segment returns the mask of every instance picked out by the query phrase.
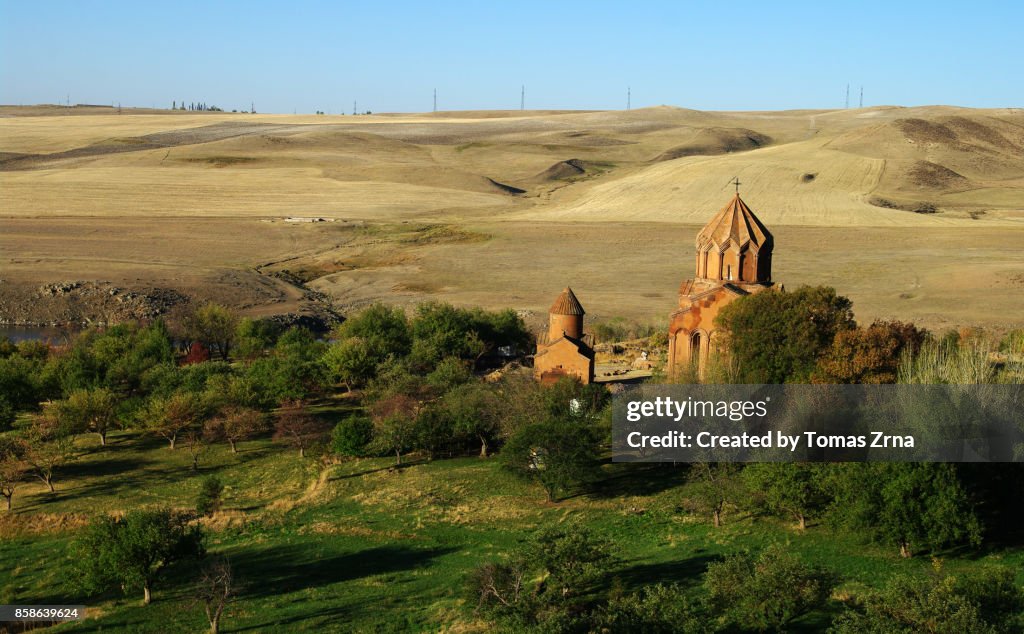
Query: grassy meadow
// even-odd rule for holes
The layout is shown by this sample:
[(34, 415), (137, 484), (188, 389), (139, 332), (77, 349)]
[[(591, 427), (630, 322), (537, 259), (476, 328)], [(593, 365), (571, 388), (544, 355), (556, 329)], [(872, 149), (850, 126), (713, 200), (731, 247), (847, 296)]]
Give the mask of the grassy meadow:
[[(436, 631), (485, 632), (492, 626), (474, 615), (474, 601), (466, 586), (469, 573), (482, 563), (502, 558), (542, 527), (577, 519), (614, 544), (615, 563), (606, 572), (607, 582), (631, 590), (649, 583), (678, 581), (698, 593), (705, 567), (725, 554), (783, 542), (807, 562), (829, 567), (845, 579), (832, 595), (847, 598), (884, 584), (895, 573), (910, 571), (926, 573), (934, 564), (925, 554), (905, 561), (891, 548), (868, 544), (853, 535), (812, 524), (803, 534), (782, 520), (730, 511), (718, 529), (708, 519), (680, 509), (687, 492), (682, 466), (605, 464), (601, 483), (589, 494), (573, 496), (556, 504), (545, 503), (541, 487), (512, 479), (496, 459), (463, 458), (428, 461), (419, 458), (397, 470), (390, 458), (352, 459), (317, 470), (315, 461), (262, 439), (242, 443), (234, 456), (225, 445), (212, 445), (201, 458), (199, 473), (191, 472), (188, 451), (180, 445), (173, 453), (161, 439), (125, 432), (112, 434), (104, 450), (92, 436), (80, 439), (84, 455), (58, 472), (55, 495), (40, 484), (27, 484), (16, 494), (14, 514), (0, 517), (0, 602), (27, 604), (65, 603), (70, 540), (87, 515), (155, 505), (190, 508), (204, 476), (216, 473), (226, 485), (224, 509), (205, 522), (207, 551), (228, 556), (241, 589), (224, 617), (223, 632), (280, 632), (303, 631), (374, 632)], [(154, 603), (143, 608), (140, 597), (111, 593), (89, 602), (90, 619), (56, 627), (52, 631), (193, 632), (206, 628), (205, 616), (188, 591), (193, 570), (179, 566), (154, 591)], [(944, 570), (955, 572), (993, 562), (1018, 569), (1018, 583), (1024, 582), (1024, 550), (993, 547), (966, 557), (942, 552)], [(793, 623), (791, 631), (819, 631), (829, 614), (817, 611)]]

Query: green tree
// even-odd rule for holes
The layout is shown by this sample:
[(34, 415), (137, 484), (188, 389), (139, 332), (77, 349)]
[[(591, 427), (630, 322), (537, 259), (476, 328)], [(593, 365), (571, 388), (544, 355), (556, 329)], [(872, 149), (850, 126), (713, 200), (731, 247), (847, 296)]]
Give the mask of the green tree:
[(62, 424), (52, 410), (34, 417), (24, 436), (24, 459), (30, 465), (39, 479), (46, 484), (51, 493), (55, 491), (53, 480), (56, 469), (74, 459), (76, 455), (73, 430)]
[(228, 360), (232, 346), (236, 338), (239, 320), (233, 312), (224, 306), (211, 302), (197, 308), (186, 316), (183, 324), (188, 338), (201, 342), (208, 347), (217, 351), (223, 360)]
[(722, 308), (715, 322), (721, 328), (725, 345), (739, 369), (741, 383), (795, 383), (808, 382), (817, 365), (818, 359), (831, 345), (838, 332), (855, 328), (850, 299), (840, 296), (830, 287), (805, 287), (789, 292), (771, 290), (742, 297)]
[(202, 532), (198, 526), (190, 525), (188, 515), (163, 509), (130, 511), (122, 517), (101, 516), (96, 518), (82, 533), (73, 546), (73, 560), (78, 584), (82, 590), (92, 593), (119, 587), (126, 592), (141, 589), (143, 593), (143, 603), (148, 605), (152, 598), (152, 588), (169, 566), (177, 562), (200, 558), (204, 554)]
[(24, 458), (24, 444), (20, 439), (9, 436), (0, 436), (0, 494), (5, 498), (7, 511), (11, 510), (13, 497), (17, 489), (25, 480), (31, 467)]
[(803, 563), (799, 558), (776, 544), (767, 548), (756, 557), (746, 554), (733, 555), (709, 565), (704, 577), (704, 586), (707, 591), (710, 604), (736, 628), (778, 631), (795, 619), (809, 612), (824, 607), (836, 582), (835, 575)]
[(851, 606), (836, 618), (829, 632), (833, 634), (916, 634), (922, 632), (933, 634), (958, 634), (966, 632), (981, 634), (995, 634), (1019, 632), (1024, 628), (1024, 594), (1015, 582), (1013, 571), (1006, 569), (988, 569), (976, 573), (963, 575), (943, 575), (941, 571), (925, 576), (897, 575), (888, 582), (883, 590), (869, 594), (861, 605)]
[(453, 434), (480, 443), (480, 458), (487, 458), (489, 449), (495, 443), (499, 430), (498, 400), (489, 385), (478, 382), (462, 384), (446, 393), (442, 398), (443, 415), (450, 421)]
[(156, 397), (149, 400), (139, 414), (145, 428), (169, 442), (169, 448), (173, 451), (176, 446), (176, 442), (180, 434), (198, 425), (205, 413), (202, 402), (197, 394), (189, 392), (178, 392), (166, 397)]
[(332, 449), (337, 453), (344, 456), (359, 457), (365, 455), (368, 447), (373, 440), (374, 425), (370, 419), (364, 416), (352, 415), (341, 420), (334, 428), (332, 432)]
[(37, 408), (42, 396), (42, 388), (39, 377), (42, 372), (42, 363), (38, 360), (25, 358), (15, 353), (0, 359), (0, 431), (9, 428), (16, 418), (18, 412)]
[(674, 634), (681, 632), (688, 634), (702, 634), (714, 631), (712, 620), (700, 604), (691, 599), (683, 586), (679, 584), (644, 586), (639, 592), (612, 596), (597, 616), (597, 631), (631, 634)]
[(346, 389), (351, 392), (354, 388), (363, 386), (376, 375), (379, 361), (367, 341), (359, 337), (351, 337), (335, 343), (329, 346), (321, 359), (326, 377), (333, 383), (344, 385)]
[(896, 545), (902, 558), (910, 558), (915, 549), (925, 547), (933, 550), (956, 543), (980, 544), (982, 527), (965, 488), (959, 478), (956, 465), (945, 463), (849, 463), (835, 466), (831, 469), (830, 488), (834, 496), (829, 512), (832, 522), (872, 535), (876, 540)]
[(827, 493), (823, 475), (828, 466), (811, 463), (755, 463), (747, 466), (742, 473), (747, 489), (755, 494), (770, 512), (792, 517), (802, 531), (806, 528), (807, 519), (815, 517), (825, 510), (827, 502)]
[(357, 339), (361, 341), (366, 353), (377, 366), (390, 357), (404, 357), (410, 353), (412, 341), (409, 325), (404, 312), (399, 307), (389, 307), (382, 304), (373, 304), (347, 319), (334, 330), (334, 339), (340, 342), (350, 339)]
[(220, 510), (223, 502), (223, 498), (224, 486), (221, 480), (216, 476), (211, 475), (203, 479), (200, 489), (196, 499), (196, 511), (199, 515), (210, 516)]
[(520, 476), (535, 480), (540, 483), (546, 492), (548, 501), (553, 502), (569, 490), (588, 483), (600, 472), (599, 460), (600, 436), (592, 425), (581, 424), (576, 420), (557, 417), (549, 417), (544, 420), (523, 426), (508, 440), (500, 454), (505, 466)]
[(721, 526), (723, 513), (727, 504), (736, 504), (747, 496), (739, 475), (740, 470), (738, 465), (726, 462), (718, 463), (693, 463), (689, 475), (689, 483), (685, 491), (685, 505), (698, 512), (710, 514), (716, 528)]
[(78, 432), (89, 432), (96, 433), (99, 437), (101, 446), (105, 446), (108, 432), (116, 425), (118, 419), (116, 412), (117, 400), (113, 392), (103, 387), (94, 389), (79, 389), (70, 393), (66, 399), (55, 403), (53, 412), (61, 427)]
[(238, 323), (235, 340), (235, 351), (241, 358), (254, 359), (273, 347), (281, 333), (281, 326), (269, 319), (263, 319), (241, 318)]

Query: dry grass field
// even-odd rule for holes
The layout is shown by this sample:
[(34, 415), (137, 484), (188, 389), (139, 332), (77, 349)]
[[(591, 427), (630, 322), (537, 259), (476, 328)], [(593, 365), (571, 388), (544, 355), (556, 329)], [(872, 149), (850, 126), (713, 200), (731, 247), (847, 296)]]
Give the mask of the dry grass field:
[[(302, 116), (45, 107), (1, 107), (0, 120), (0, 320), (31, 320), (31, 311), (4, 315), (3, 296), (31, 297), (38, 285), (65, 280), (103, 281), (128, 288), (170, 287), (201, 298), (217, 298), (255, 314), (307, 310), (312, 290), (322, 292), (342, 311), (375, 300), (410, 303), (430, 298), (495, 307), (508, 306), (541, 315), (560, 288), (571, 283), (593, 317), (661, 320), (673, 309), (678, 282), (691, 273), (694, 232), (729, 199), (734, 175), (742, 181), (742, 196), (776, 235), (775, 278), (787, 284), (830, 284), (854, 300), (858, 319), (902, 318), (938, 328), (972, 325), (1001, 329), (1022, 323), (1024, 303), (1024, 111), (884, 107), (831, 111), (720, 113), (663, 107), (619, 112), (459, 112), (416, 115)], [(286, 217), (321, 217), (334, 222), (292, 223)]]

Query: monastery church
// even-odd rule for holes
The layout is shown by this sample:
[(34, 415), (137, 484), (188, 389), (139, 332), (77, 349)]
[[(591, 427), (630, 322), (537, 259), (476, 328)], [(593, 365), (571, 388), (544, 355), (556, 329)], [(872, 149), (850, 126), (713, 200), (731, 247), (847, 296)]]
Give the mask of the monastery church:
[[(714, 320), (722, 307), (740, 297), (773, 287), (771, 273), (773, 236), (739, 196), (737, 182), (737, 193), (696, 236), (695, 275), (681, 282), (678, 307), (670, 316), (667, 372), (672, 375), (692, 367), (697, 376), (704, 376), (709, 358), (717, 350)], [(594, 354), (592, 337), (583, 333), (583, 308), (571, 289), (566, 287), (549, 310), (549, 329), (539, 340), (534, 362), (535, 377), (543, 382), (550, 382), (567, 375), (577, 376), (583, 383), (592, 383), (594, 375)]]

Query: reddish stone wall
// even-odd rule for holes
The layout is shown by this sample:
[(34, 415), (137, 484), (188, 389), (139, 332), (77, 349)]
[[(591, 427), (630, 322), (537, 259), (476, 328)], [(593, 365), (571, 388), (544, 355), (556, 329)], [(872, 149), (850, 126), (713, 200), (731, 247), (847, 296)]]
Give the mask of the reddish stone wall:
[(555, 375), (567, 374), (576, 376), (585, 384), (592, 383), (594, 372), (594, 360), (581, 352), (576, 344), (566, 339), (562, 338), (549, 345), (538, 347), (538, 352), (534, 360), (534, 371), (537, 378), (543, 380), (548, 374)]

